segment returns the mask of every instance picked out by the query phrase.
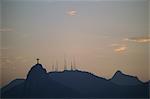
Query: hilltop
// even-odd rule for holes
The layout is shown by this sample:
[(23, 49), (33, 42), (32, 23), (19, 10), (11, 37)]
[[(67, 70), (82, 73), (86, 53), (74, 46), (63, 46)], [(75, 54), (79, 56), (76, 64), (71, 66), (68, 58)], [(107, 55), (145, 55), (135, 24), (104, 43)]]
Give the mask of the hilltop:
[(54, 72), (50, 72), (48, 73), (43, 67), (41, 64), (35, 64), (30, 70), (27, 75), (27, 79), (17, 79), (13, 81), (12, 82), (1, 89), (2, 93), (2, 98), (70, 98), (99, 98), (148, 98), (149, 96), (149, 87), (148, 82), (144, 83), (142, 82), (136, 77), (125, 74), (120, 71), (117, 71), (111, 79), (107, 79), (100, 77), (88, 72), (77, 70), (66, 70), (59, 72), (60, 71)]

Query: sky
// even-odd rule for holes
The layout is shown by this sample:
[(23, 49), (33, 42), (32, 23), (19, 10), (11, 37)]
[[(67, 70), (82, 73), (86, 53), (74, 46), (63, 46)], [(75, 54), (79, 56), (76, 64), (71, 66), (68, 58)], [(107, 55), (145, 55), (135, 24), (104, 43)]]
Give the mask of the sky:
[(48, 72), (52, 71), (52, 65), (56, 65), (58, 62), (59, 71), (63, 71), (64, 65), (64, 59), (67, 63), (67, 68), (70, 69), (71, 61), (75, 65), (77, 69), (90, 72), (94, 74), (108, 79), (112, 77), (117, 70), (121, 70), (123, 73), (131, 75), (136, 76), (143, 81), (148, 81), (150, 78), (148, 73), (149, 69), (150, 71), (148, 58), (150, 50), (148, 49), (150, 42), (149, 32), (150, 30), (149, 25), (148, 0), (81, 0), (74, 1), (64, 0), (60, 1), (48, 0), (1, 0), (1, 28), (0, 26), (1, 38), (1, 79), (0, 86), (4, 86), (11, 81), (16, 78), (26, 78), (26, 76), (31, 67), (36, 63), (36, 58), (40, 58), (40, 62), (47, 71)]

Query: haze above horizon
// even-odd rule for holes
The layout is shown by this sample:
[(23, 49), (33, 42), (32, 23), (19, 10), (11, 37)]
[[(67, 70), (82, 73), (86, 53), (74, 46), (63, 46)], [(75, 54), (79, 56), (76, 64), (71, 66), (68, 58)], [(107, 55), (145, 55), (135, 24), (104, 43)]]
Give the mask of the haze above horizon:
[(148, 0), (136, 0), (120, 2), (119, 0), (115, 0), (115, 2), (109, 1), (99, 1), (97, 0), (92, 2), (82, 1), (75, 2), (67, 1), (61, 1), (51, 2), (39, 0), (38, 1), (32, 0), (1, 0), (1, 19), (2, 27), (0, 27), (2, 45), (0, 49), (2, 53), (1, 58), (2, 62), (1, 73), (2, 77), (0, 85), (4, 85), (12, 80), (16, 78), (20, 78), (25, 77), (27, 73), (35, 62), (35, 58), (40, 58), (45, 67), (48, 71), (52, 71), (52, 65), (58, 63), (59, 70), (63, 70), (64, 66), (64, 60), (65, 58), (69, 67), (74, 60), (77, 67), (82, 70), (89, 71), (99, 76), (109, 78), (113, 75), (115, 71), (120, 70), (130, 75), (137, 76), (140, 80), (145, 81), (149, 80), (149, 62), (148, 58), (150, 49), (148, 48), (150, 43), (149, 30), (150, 30), (149, 25), (148, 9), (149, 7)]

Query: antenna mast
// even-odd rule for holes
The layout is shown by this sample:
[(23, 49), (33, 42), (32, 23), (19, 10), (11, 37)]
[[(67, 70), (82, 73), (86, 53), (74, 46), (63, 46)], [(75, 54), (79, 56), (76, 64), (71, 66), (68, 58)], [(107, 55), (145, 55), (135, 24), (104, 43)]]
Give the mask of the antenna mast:
[(72, 60), (71, 63), (71, 72), (73, 69)]
[(52, 71), (55, 71), (54, 64), (52, 66)]
[(65, 58), (64, 59), (64, 70), (67, 70), (67, 62)]
[(55, 71), (58, 71), (58, 62), (56, 61)]
[(74, 67), (73, 65), (75, 71), (76, 69), (76, 62), (74, 57), (73, 62)]

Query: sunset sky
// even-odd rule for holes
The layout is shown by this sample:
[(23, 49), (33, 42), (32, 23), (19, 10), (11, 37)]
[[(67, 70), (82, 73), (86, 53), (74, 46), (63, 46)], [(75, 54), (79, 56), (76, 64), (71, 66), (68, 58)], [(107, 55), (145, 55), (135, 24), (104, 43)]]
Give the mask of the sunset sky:
[(149, 34), (150, 29), (148, 24), (149, 20), (148, 13), (148, 0), (81, 0), (61, 0), (63, 1), (57, 0), (13, 0), (1, 0), (1, 20), (0, 20), (2, 24), (0, 28), (1, 36), (1, 42), (2, 44), (0, 49), (2, 54), (0, 57), (2, 61), (1, 70), (2, 77), (0, 87), (8, 83), (12, 80), (16, 78), (25, 78), (27, 74), (30, 69), (36, 62), (36, 58), (40, 58), (40, 62), (47, 71), (51, 71), (52, 65), (55, 65), (57, 60), (59, 66), (59, 70), (63, 71), (64, 65), (64, 57), (67, 61), (68, 69), (70, 69), (71, 61), (76, 63), (78, 69), (91, 72), (99, 76), (104, 77), (108, 79), (112, 77), (114, 73), (118, 70), (120, 70), (127, 74), (131, 75), (136, 76), (142, 81), (146, 81), (150, 78), (148, 72), (150, 66), (148, 61), (150, 40)]

